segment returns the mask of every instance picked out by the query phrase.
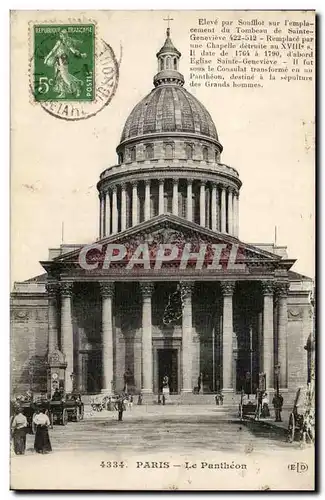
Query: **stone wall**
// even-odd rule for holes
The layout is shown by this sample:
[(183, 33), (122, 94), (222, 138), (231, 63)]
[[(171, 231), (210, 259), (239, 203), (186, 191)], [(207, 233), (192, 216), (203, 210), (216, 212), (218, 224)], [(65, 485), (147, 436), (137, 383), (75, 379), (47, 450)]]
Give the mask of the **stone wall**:
[(47, 379), (46, 362), (48, 334), (47, 301), (47, 296), (44, 290), (44, 295), (30, 293), (30, 295), (13, 293), (11, 302), (11, 394), (19, 394), (31, 389), (35, 392), (39, 393), (47, 388)]

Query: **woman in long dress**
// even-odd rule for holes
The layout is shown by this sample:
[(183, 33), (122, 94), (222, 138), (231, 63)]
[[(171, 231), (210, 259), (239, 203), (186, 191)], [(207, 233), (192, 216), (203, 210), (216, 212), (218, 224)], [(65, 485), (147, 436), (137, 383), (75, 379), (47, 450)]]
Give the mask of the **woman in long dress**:
[(60, 32), (59, 39), (49, 54), (45, 57), (44, 62), (46, 65), (54, 67), (54, 91), (59, 93), (58, 98), (64, 98), (68, 94), (72, 94), (79, 98), (81, 92), (81, 88), (84, 82), (73, 75), (69, 71), (69, 59), (71, 55), (84, 58), (86, 54), (79, 51), (76, 46), (82, 43), (82, 41), (71, 38), (65, 29)]
[(48, 430), (50, 426), (50, 421), (48, 416), (42, 410), (38, 410), (37, 414), (34, 415), (33, 419), (36, 429), (34, 445), (34, 448), (37, 453), (48, 453), (52, 451)]
[(18, 409), (18, 413), (16, 415), (13, 419), (11, 426), (12, 434), (13, 439), (14, 451), (16, 455), (21, 455), (25, 454), (26, 444), (26, 434), (27, 428), (28, 422), (27, 424), (27, 419), (20, 409)]

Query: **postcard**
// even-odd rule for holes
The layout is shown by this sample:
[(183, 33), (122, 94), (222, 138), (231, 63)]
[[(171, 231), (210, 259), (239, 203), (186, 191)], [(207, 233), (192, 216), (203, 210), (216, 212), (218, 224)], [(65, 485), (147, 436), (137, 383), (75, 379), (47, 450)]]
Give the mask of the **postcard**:
[(315, 279), (314, 260), (316, 11), (198, 11), (26, 11), (11, 11), (11, 346), (10, 451), (11, 489), (16, 490), (313, 491), (315, 487)]

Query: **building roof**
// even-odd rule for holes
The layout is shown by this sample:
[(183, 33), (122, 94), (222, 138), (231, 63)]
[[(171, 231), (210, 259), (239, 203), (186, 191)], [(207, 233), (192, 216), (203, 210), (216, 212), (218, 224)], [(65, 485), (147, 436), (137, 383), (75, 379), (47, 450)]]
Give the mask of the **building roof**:
[(126, 121), (121, 138), (121, 142), (131, 138), (159, 132), (176, 132), (188, 134), (197, 134), (211, 138), (218, 141), (217, 130), (209, 113), (203, 105), (192, 95), (182, 87), (177, 85), (161, 85), (152, 90), (149, 94), (134, 107)]

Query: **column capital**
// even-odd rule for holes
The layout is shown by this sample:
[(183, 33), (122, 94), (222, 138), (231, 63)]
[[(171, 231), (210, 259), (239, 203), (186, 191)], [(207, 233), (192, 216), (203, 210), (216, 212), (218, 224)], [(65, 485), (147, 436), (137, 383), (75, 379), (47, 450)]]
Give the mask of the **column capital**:
[(273, 281), (269, 280), (265, 280), (261, 282), (262, 290), (263, 295), (273, 295), (275, 287), (275, 285)]
[(115, 184), (111, 186), (112, 193), (116, 193), (117, 191), (117, 185)]
[(100, 282), (100, 289), (102, 298), (111, 298), (114, 296), (115, 284), (114, 282)]
[(151, 179), (144, 179), (144, 182), (145, 186), (150, 186), (151, 182)]
[(130, 183), (132, 186), (132, 188), (137, 187), (138, 183), (138, 180), (131, 180)]
[(286, 297), (288, 294), (290, 287), (290, 283), (288, 282), (279, 282), (275, 283), (275, 291), (277, 296), (280, 297)]
[(151, 297), (154, 290), (154, 283), (152, 282), (140, 282), (140, 288), (143, 298), (149, 298)]
[(64, 297), (70, 297), (72, 296), (73, 288), (73, 283), (71, 282), (61, 282), (60, 284), (60, 288), (61, 296)]
[(180, 286), (182, 298), (183, 299), (191, 296), (193, 292), (194, 288), (194, 282), (180, 282)]
[(160, 185), (164, 185), (165, 179), (163, 178), (159, 178), (158, 181)]
[(206, 185), (207, 183), (208, 182), (204, 179), (201, 179), (200, 181), (200, 185), (201, 187)]
[(119, 184), (121, 188), (121, 189), (125, 190), (128, 183), (125, 181), (120, 182)]
[(233, 295), (236, 283), (235, 281), (225, 281), (220, 283), (222, 294), (225, 296), (231, 296)]
[(46, 290), (49, 298), (53, 299), (56, 298), (57, 294), (59, 290), (59, 283), (57, 282), (47, 282), (46, 285)]
[(179, 183), (179, 178), (172, 178), (173, 185), (175, 185)]

